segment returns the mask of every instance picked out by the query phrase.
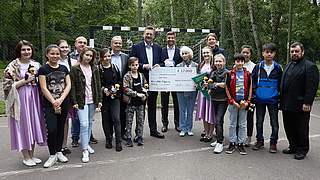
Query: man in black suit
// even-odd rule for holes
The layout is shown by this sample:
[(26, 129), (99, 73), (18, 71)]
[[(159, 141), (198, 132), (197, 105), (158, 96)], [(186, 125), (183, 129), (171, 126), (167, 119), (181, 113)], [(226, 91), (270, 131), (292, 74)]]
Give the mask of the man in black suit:
[[(167, 42), (167, 47), (163, 48), (161, 57), (164, 62), (165, 67), (174, 67), (182, 61), (179, 48), (175, 46), (176, 38), (176, 33), (171, 31), (169, 31), (166, 38)], [(167, 132), (168, 128), (169, 121), (168, 120), (168, 108), (170, 92), (161, 92), (161, 110), (162, 120), (163, 126), (161, 130), (163, 132)], [(177, 97), (176, 92), (171, 92), (174, 108), (174, 119), (175, 129), (179, 132), (180, 132), (179, 125), (179, 112), (178, 101)]]
[(300, 160), (304, 159), (309, 150), (309, 128), (310, 112), (312, 108), (313, 101), (317, 91), (319, 82), (319, 71), (316, 65), (308, 60), (304, 59), (304, 49), (302, 44), (298, 42), (294, 42), (290, 47), (290, 51), (291, 61), (286, 67), (283, 74), (281, 82), (281, 105), (283, 116), (284, 126), (287, 138), (289, 142), (289, 148), (283, 150), (283, 154), (295, 154), (294, 157), (295, 159)]
[[(139, 71), (143, 73), (149, 83), (149, 72), (154, 68), (164, 64), (163, 63), (161, 59), (161, 47), (153, 42), (155, 37), (155, 29), (151, 26), (147, 26), (144, 31), (143, 38), (144, 40), (132, 46), (131, 52), (130, 53), (130, 57), (137, 57), (139, 60)], [(148, 94), (148, 98), (147, 102), (148, 108), (148, 120), (150, 132), (150, 135), (154, 137), (163, 139), (164, 135), (157, 131), (156, 112), (157, 100), (158, 92), (153, 91), (149, 91)]]
[[(111, 50), (112, 48), (111, 57), (111, 62), (117, 66), (120, 72), (120, 73), (121, 83), (123, 79), (123, 77), (128, 70), (128, 55), (122, 52), (121, 53), (122, 47), (122, 40), (121, 36), (114, 36), (111, 40)], [(125, 137), (126, 131), (125, 132), (126, 125), (126, 114), (125, 112), (127, 104), (125, 102), (121, 101), (120, 102), (120, 112), (121, 132), (121, 137), (124, 139), (126, 139), (126, 135)], [(114, 130), (110, 131), (113, 132), (113, 131)]]

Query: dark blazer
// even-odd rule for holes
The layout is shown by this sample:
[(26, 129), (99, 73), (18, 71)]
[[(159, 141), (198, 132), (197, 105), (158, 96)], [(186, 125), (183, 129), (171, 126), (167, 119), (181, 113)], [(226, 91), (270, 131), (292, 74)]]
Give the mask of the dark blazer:
[[(173, 59), (175, 66), (178, 64), (182, 62), (182, 57), (180, 55), (180, 50), (176, 45), (175, 48), (175, 52), (173, 58)], [(170, 57), (168, 57), (168, 52), (167, 47), (165, 47), (162, 49), (161, 58), (163, 62)]]
[[(146, 42), (142, 41), (138, 43), (133, 45), (129, 55), (129, 57), (137, 57), (139, 60), (139, 72), (142, 72), (146, 78), (148, 81), (149, 79), (149, 71), (142, 68), (144, 64), (149, 64), (145, 48), (145, 43)], [(161, 58), (161, 53), (162, 49), (161, 48), (158, 44), (154, 43), (153, 44), (152, 48), (153, 50), (153, 62), (152, 66), (156, 64), (159, 64), (161, 67), (164, 64)]]
[(289, 68), (292, 69), (288, 71), (289, 67), (294, 65), (294, 62), (291, 61), (285, 68), (281, 81), (280, 91), (281, 95), (281, 106), (282, 110), (298, 112), (302, 112), (302, 108), (303, 104), (312, 105), (318, 88), (319, 80), (319, 71), (316, 65), (310, 61), (303, 59), (296, 64), (294, 68)]
[(126, 73), (127, 73), (129, 69), (128, 64), (128, 57), (130, 57), (126, 54), (121, 52), (120, 54), (121, 58), (121, 65), (122, 63), (120, 78), (121, 76), (121, 80), (123, 78)]

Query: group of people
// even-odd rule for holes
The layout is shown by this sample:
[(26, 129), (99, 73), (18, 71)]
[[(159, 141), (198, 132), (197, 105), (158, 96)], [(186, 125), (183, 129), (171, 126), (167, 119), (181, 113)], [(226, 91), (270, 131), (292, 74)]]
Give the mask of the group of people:
[[(82, 153), (81, 162), (89, 162), (89, 156), (95, 152), (90, 144), (96, 142), (92, 136), (92, 125), (95, 111), (102, 113), (102, 125), (105, 136), (105, 148), (113, 149), (113, 137), (115, 137), (115, 151), (122, 151), (122, 140), (127, 147), (132, 147), (135, 142), (139, 146), (144, 145), (143, 132), (145, 113), (145, 106), (147, 105), (148, 120), (150, 136), (157, 138), (164, 139), (169, 126), (168, 111), (169, 98), (171, 93), (174, 109), (174, 125), (180, 136), (193, 136), (193, 112), (196, 104), (196, 120), (203, 121), (203, 130), (200, 141), (211, 142), (211, 146), (215, 146), (214, 153), (223, 153), (224, 130), (224, 115), (228, 109), (230, 115), (229, 134), (229, 145), (225, 152), (231, 154), (237, 149), (242, 155), (246, 154), (245, 146), (250, 146), (254, 122), (254, 108), (256, 112), (256, 142), (253, 146), (252, 150), (258, 150), (264, 147), (263, 123), (267, 106), (270, 117), (271, 132), (269, 153), (276, 153), (279, 127), (278, 118), (278, 110), (282, 109), (284, 125), (289, 144), (289, 148), (282, 151), (286, 154), (294, 154), (294, 159), (304, 159), (309, 149), (309, 125), (310, 113), (319, 82), (319, 72), (316, 65), (304, 58), (304, 49), (302, 43), (296, 42), (290, 46), (291, 61), (284, 69), (274, 60), (278, 48), (272, 43), (268, 43), (263, 46), (262, 59), (255, 65), (251, 59), (254, 50), (248, 45), (242, 46), (241, 53), (234, 55), (234, 67), (229, 71), (226, 66), (225, 50), (217, 46), (217, 36), (213, 33), (207, 34), (207, 46), (202, 49), (202, 60), (199, 64), (193, 61), (193, 50), (185, 45), (179, 48), (175, 45), (176, 41), (176, 32), (167, 32), (167, 46), (162, 48), (154, 42), (155, 36), (155, 29), (148, 25), (144, 31), (142, 41), (133, 45), (129, 55), (122, 52), (122, 40), (120, 36), (114, 36), (111, 40), (111, 50), (104, 48), (100, 50), (98, 59), (96, 50), (87, 46), (87, 39), (81, 35), (75, 39), (75, 50), (70, 53), (70, 47), (66, 40), (60, 40), (55, 44), (49, 45), (45, 51), (46, 61), (42, 66), (33, 59), (34, 49), (30, 42), (23, 40), (16, 45), (16, 59), (9, 63), (5, 71), (3, 83), (7, 107), (11, 137), (11, 149), (21, 151), (23, 156), (23, 164), (27, 166), (35, 166), (43, 161), (33, 155), (35, 144), (48, 146), (49, 152), (49, 157), (43, 166), (47, 168), (52, 166), (58, 161), (63, 163), (69, 161), (65, 155), (72, 152), (67, 148), (68, 122), (72, 118), (72, 147), (78, 147), (80, 138)], [(148, 91), (149, 72), (158, 67), (175, 67), (196, 68), (199, 74), (206, 73), (209, 80), (202, 83), (200, 88), (207, 89), (208, 97), (201, 91), (171, 92), (161, 92), (161, 112), (162, 124), (161, 133), (157, 129), (156, 111), (158, 92), (154, 91)], [(136, 122), (135, 136), (132, 136), (132, 125), (135, 112)]]

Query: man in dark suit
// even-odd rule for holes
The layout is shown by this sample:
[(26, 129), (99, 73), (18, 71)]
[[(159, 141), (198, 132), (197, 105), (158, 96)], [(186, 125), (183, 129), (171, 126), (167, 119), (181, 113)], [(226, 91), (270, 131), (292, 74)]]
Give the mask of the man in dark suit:
[[(112, 50), (111, 55), (111, 62), (117, 66), (120, 72), (120, 73), (121, 83), (123, 79), (123, 77), (128, 70), (128, 55), (122, 52), (121, 53), (122, 47), (122, 40), (121, 36), (114, 36), (111, 40), (111, 46)], [(127, 104), (125, 102), (121, 101), (120, 102), (120, 112), (121, 132), (121, 137), (124, 139), (126, 139), (126, 135), (125, 137), (126, 131), (125, 132), (126, 125), (126, 114), (125, 112)]]
[(283, 116), (284, 126), (287, 138), (289, 142), (289, 148), (283, 150), (283, 154), (295, 154), (294, 157), (295, 159), (300, 160), (304, 159), (309, 150), (309, 127), (310, 113), (316, 92), (318, 88), (319, 80), (319, 71), (316, 65), (308, 60), (304, 59), (304, 49), (302, 44), (298, 42), (294, 42), (290, 47), (290, 51), (291, 61), (286, 67), (283, 74), (281, 82), (281, 105)]
[[(164, 62), (165, 67), (174, 67), (182, 61), (179, 48), (175, 46), (176, 38), (176, 33), (171, 31), (170, 30), (167, 34), (167, 39), (166, 37), (167, 42), (167, 46), (162, 49), (162, 53), (161, 58)], [(167, 132), (168, 128), (169, 121), (168, 120), (168, 108), (170, 92), (161, 92), (161, 110), (162, 120), (163, 126), (161, 130), (163, 132)], [(176, 92), (171, 92), (174, 108), (174, 119), (175, 129), (179, 132), (180, 132), (179, 125), (179, 112), (178, 101), (177, 97)]]
[[(163, 63), (161, 59), (161, 47), (153, 42), (153, 41), (155, 37), (155, 30), (152, 26), (147, 26), (144, 31), (143, 38), (144, 40), (132, 46), (131, 52), (130, 53), (130, 57), (137, 57), (139, 60), (139, 71), (143, 73), (149, 83), (149, 72), (154, 68), (164, 64)], [(153, 91), (149, 91), (148, 94), (148, 98), (147, 102), (148, 108), (148, 120), (150, 132), (150, 135), (154, 137), (163, 139), (164, 135), (157, 131), (156, 112), (157, 100), (158, 92)]]

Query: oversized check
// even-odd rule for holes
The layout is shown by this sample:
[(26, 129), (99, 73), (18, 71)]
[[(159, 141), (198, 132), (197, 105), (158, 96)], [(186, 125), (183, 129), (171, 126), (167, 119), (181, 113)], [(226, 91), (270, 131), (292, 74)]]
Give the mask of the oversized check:
[(149, 71), (149, 90), (152, 91), (196, 91), (195, 84), (191, 78), (197, 75), (196, 71), (196, 67), (158, 67)]

